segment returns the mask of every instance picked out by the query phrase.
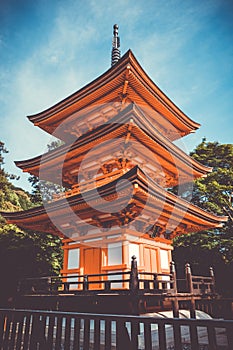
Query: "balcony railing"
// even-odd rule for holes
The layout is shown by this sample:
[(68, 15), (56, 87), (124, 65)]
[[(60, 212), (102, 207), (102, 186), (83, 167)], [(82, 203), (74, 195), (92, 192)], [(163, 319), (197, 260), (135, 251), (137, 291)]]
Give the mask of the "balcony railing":
[[(210, 276), (192, 276), (189, 264), (186, 265), (186, 279), (177, 281), (174, 263), (171, 261), (170, 269), (170, 273), (162, 273), (138, 272), (136, 259), (133, 255), (131, 265), (131, 269), (128, 271), (124, 271), (98, 274), (80, 275), (75, 274), (66, 276), (51, 276), (39, 278), (29, 278), (20, 281), (18, 287), (18, 293), (23, 294), (60, 294), (64, 293), (81, 294), (85, 294), (89, 293), (96, 294), (100, 292), (124, 294), (142, 294), (146, 293), (157, 294), (171, 294), (175, 295), (179, 292), (190, 293), (194, 295), (206, 295), (215, 293), (215, 282), (212, 268), (210, 271)], [(176, 286), (183, 283), (183, 289), (180, 291)]]
[[(167, 274), (163, 273), (157, 274), (143, 272), (138, 274), (137, 284), (134, 284), (134, 281), (131, 275), (131, 271), (126, 272), (119, 272), (99, 274), (80, 275), (58, 276), (53, 276), (38, 278), (30, 278), (20, 281), (18, 288), (18, 292), (22, 294), (55, 294), (60, 293), (82, 294), (91, 293), (95, 294), (99, 292), (114, 293), (119, 293), (124, 294), (130, 292), (135, 292), (140, 293), (145, 291), (156, 294), (167, 293), (167, 292), (174, 293), (173, 286), (174, 282), (171, 274)], [(120, 284), (122, 287), (118, 288)]]

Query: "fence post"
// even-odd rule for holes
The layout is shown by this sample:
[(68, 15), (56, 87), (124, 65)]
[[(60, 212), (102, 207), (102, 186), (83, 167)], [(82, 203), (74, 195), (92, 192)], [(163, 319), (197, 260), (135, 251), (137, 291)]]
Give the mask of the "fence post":
[(47, 339), (45, 334), (46, 322), (46, 317), (38, 315), (39, 314), (34, 314), (32, 318), (32, 327), (30, 341), (30, 348), (35, 349), (37, 349), (39, 344), (39, 349), (49, 350), (47, 343)]
[(154, 277), (153, 280), (153, 286), (154, 290), (158, 290), (159, 288), (158, 276), (157, 273), (154, 273), (153, 276)]
[[(170, 273), (172, 276), (173, 294), (177, 295), (177, 285), (176, 272), (175, 265), (174, 261), (171, 261), (170, 264)], [(172, 300), (173, 313), (173, 317), (175, 318), (179, 318), (179, 305), (177, 297), (175, 296)]]
[(172, 279), (173, 283), (172, 281), (173, 288), (172, 288), (174, 293), (177, 294), (177, 283), (176, 272), (175, 263), (176, 262), (172, 261), (170, 263), (170, 274), (172, 275)]
[(48, 277), (47, 280), (47, 291), (50, 293), (52, 290), (52, 281), (51, 277)]
[(211, 282), (212, 282), (211, 287), (211, 291), (214, 295), (216, 291), (215, 286), (215, 277), (213, 267), (210, 267), (209, 271), (210, 271)]
[(185, 267), (186, 283), (187, 288), (188, 292), (192, 294), (193, 292), (192, 274), (190, 264), (188, 263), (186, 263)]
[(70, 286), (69, 282), (64, 282), (64, 291), (67, 292), (69, 291), (69, 286)]
[(22, 280), (18, 280), (17, 285), (17, 290), (16, 288), (17, 293), (22, 293)]
[(138, 291), (139, 287), (138, 271), (137, 266), (136, 256), (134, 254), (132, 257), (131, 264), (130, 281), (130, 288), (131, 292), (136, 293)]
[(83, 290), (86, 291), (89, 289), (88, 280), (88, 275), (84, 275), (83, 280)]
[(196, 318), (195, 305), (195, 301), (193, 296), (193, 286), (192, 275), (191, 268), (189, 263), (186, 263), (185, 267), (186, 281), (188, 291), (191, 295), (190, 306), (190, 317), (192, 318)]
[(111, 287), (111, 281), (110, 280), (106, 280), (105, 282), (104, 280), (104, 290), (106, 291), (110, 291)]

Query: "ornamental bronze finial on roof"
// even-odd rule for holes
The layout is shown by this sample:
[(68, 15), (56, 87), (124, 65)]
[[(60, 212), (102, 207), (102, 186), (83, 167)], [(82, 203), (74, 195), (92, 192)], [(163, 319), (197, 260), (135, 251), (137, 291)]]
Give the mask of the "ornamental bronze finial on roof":
[(116, 24), (114, 24), (113, 29), (112, 49), (111, 62), (111, 66), (115, 65), (117, 63), (121, 56), (120, 47), (120, 38), (118, 36), (118, 30), (119, 26)]

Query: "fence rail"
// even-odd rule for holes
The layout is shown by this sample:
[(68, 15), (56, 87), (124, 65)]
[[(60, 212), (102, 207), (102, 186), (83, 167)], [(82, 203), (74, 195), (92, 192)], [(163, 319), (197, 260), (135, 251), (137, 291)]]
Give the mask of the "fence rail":
[(0, 350), (62, 350), (88, 350), (92, 349), (99, 350), (121, 350), (125, 349), (130, 350), (166, 350), (170, 349), (181, 350), (187, 349), (194, 350), (229, 350), (233, 349), (233, 321), (206, 319), (175, 319), (140, 316), (112, 315), (62, 312), (52, 312), (24, 310), (18, 310), (0, 309)]
[(172, 275), (168, 274), (139, 273), (135, 284), (130, 271), (127, 272), (111, 273), (103, 274), (59, 276), (53, 276), (38, 278), (30, 278), (20, 281), (18, 288), (18, 292), (22, 294), (33, 293), (41, 294), (52, 293), (65, 293), (70, 292), (78, 294), (83, 292), (99, 290), (110, 292), (122, 291), (126, 290), (130, 291), (135, 290), (142, 291), (146, 290), (152, 293), (159, 293), (168, 291), (173, 292), (173, 280)]
[(59, 276), (51, 276), (39, 278), (28, 278), (19, 282), (18, 289), (18, 293), (23, 294), (44, 294), (71, 293), (82, 294), (87, 292), (92, 293), (99, 292), (99, 290), (110, 293), (125, 293), (125, 291), (131, 293), (139, 293), (149, 292), (153, 294), (159, 294), (164, 293), (175, 294), (180, 291), (178, 289), (179, 285), (183, 284), (182, 292), (185, 292), (195, 294), (215, 294), (215, 282), (212, 268), (211, 271), (210, 276), (192, 276), (189, 264), (186, 265), (186, 277), (183, 281), (176, 278), (176, 273), (174, 263), (171, 261), (170, 269), (170, 273), (165, 273), (139, 272), (137, 266), (136, 257), (132, 257), (131, 269), (127, 271), (121, 271), (117, 272), (83, 275), (79, 275), (75, 274)]

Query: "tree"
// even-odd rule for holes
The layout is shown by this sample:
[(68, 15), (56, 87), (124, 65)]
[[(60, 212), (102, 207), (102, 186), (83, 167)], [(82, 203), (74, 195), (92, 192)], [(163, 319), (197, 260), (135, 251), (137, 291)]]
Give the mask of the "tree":
[[(223, 228), (185, 235), (178, 237), (174, 240), (174, 260), (177, 261), (178, 269), (187, 262), (191, 262), (195, 274), (206, 272), (211, 265), (215, 268), (219, 291), (225, 294), (233, 294), (233, 285), (229, 277), (233, 272), (233, 211), (233, 145), (229, 144), (220, 144), (217, 142), (207, 142), (204, 138), (202, 141), (190, 155), (195, 159), (201, 163), (212, 168), (212, 172), (205, 177), (195, 180), (193, 188), (191, 201), (196, 205), (208, 211), (214, 212), (219, 215), (228, 215), (229, 219)], [(187, 197), (191, 195), (188, 185), (183, 196)]]
[[(15, 225), (7, 224), (4, 218), (0, 214), (0, 274), (3, 287), (0, 290), (0, 301), (3, 302), (15, 291), (18, 280), (25, 277), (37, 277), (59, 273), (62, 263), (63, 258), (60, 238), (52, 235), (30, 231), (23, 230)], [(0, 142), (0, 210), (5, 211), (16, 211), (29, 209), (37, 204), (32, 202), (30, 194), (13, 185), (10, 181), (15, 176), (6, 173), (3, 167), (4, 162), (3, 153), (8, 153), (3, 142)]]
[(20, 178), (12, 174), (9, 174), (5, 171), (3, 167), (4, 163), (4, 159), (3, 155), (4, 153), (8, 153), (8, 151), (5, 147), (4, 143), (0, 141), (0, 208), (4, 210), (8, 210), (10, 211), (24, 209), (30, 207), (30, 199), (28, 195), (23, 191), (20, 189), (15, 187), (9, 180), (13, 180), (14, 179), (18, 180)]
[[(58, 194), (64, 191), (64, 188), (57, 184), (55, 184), (51, 182), (39, 179), (36, 175), (30, 175), (28, 179), (32, 186), (32, 194), (31, 198), (33, 203), (38, 203), (43, 204), (43, 202), (48, 202), (52, 200), (54, 195)], [(55, 140), (48, 144), (47, 147), (48, 153), (64, 144), (61, 140)]]
[(0, 143), (0, 168), (1, 170), (2, 166), (4, 163), (3, 153), (8, 153), (8, 151), (5, 147), (5, 145), (1, 140)]

